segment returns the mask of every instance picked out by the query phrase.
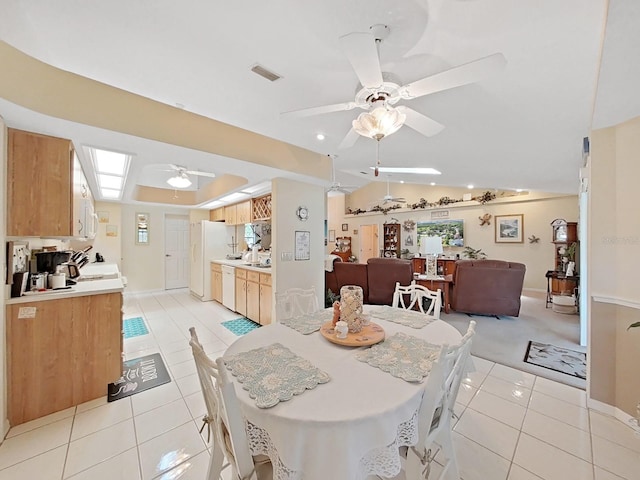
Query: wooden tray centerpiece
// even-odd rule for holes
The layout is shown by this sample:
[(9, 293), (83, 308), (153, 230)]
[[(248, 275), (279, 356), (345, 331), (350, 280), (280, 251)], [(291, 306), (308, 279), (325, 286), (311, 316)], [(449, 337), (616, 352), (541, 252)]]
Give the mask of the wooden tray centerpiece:
[(337, 337), (331, 320), (322, 325), (320, 332), (323, 337), (333, 343), (345, 346), (369, 346), (383, 341), (385, 337), (384, 329), (378, 324), (371, 322), (367, 325), (363, 327), (361, 331), (357, 333), (348, 333), (346, 338), (342, 339)]

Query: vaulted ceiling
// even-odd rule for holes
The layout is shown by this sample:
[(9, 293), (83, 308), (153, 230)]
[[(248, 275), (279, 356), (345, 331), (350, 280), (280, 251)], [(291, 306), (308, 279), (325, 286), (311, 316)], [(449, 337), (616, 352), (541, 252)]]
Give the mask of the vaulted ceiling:
[[(353, 32), (368, 32), (371, 25), (387, 24), (390, 33), (379, 46), (380, 66), (406, 84), (495, 53), (505, 55), (506, 67), (479, 81), (400, 102), (444, 125), (443, 132), (427, 138), (406, 125), (380, 142), (379, 158), (382, 165), (431, 167), (443, 172), (437, 176), (394, 175), (392, 179), (459, 187), (472, 184), (479, 188), (523, 189), (570, 193), (577, 192), (582, 143), (592, 126), (608, 3), (612, 6), (609, 19), (626, 30), (624, 9), (634, 9), (632, 0), (416, 0), (326, 0), (314, 3), (291, 0), (228, 2), (193, 0), (116, 1), (70, 0), (60, 2), (5, 0), (0, 21), (0, 40), (49, 65), (205, 117), (245, 129), (323, 155), (333, 154), (339, 181), (360, 186), (375, 179), (370, 168), (376, 161), (376, 141), (360, 136), (352, 148), (338, 148), (361, 109), (296, 118), (280, 115), (286, 111), (353, 101), (360, 82), (338, 38)], [(76, 144), (100, 146), (135, 153), (124, 201), (132, 201), (136, 185), (166, 186), (163, 166), (171, 163), (214, 173), (242, 175), (252, 184), (278, 175), (288, 175), (287, 170), (191, 148), (43, 115), (12, 101), (0, 91), (0, 113), (8, 125), (72, 138)], [(249, 70), (257, 63), (282, 77), (272, 83)], [(598, 106), (603, 125), (608, 123), (609, 100), (605, 95)], [(600, 78), (612, 90), (619, 72)], [(330, 179), (325, 170), (314, 178), (328, 186)], [(612, 72), (624, 57), (611, 59)], [(614, 37), (606, 41), (625, 45), (623, 39)], [(300, 167), (314, 163), (310, 154)]]

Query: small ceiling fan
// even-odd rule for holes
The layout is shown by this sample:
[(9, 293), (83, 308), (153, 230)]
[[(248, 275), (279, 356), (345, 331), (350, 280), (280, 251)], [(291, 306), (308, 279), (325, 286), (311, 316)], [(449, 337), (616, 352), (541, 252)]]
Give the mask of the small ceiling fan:
[(335, 155), (329, 155), (332, 161), (332, 182), (328, 189), (326, 189), (325, 193), (334, 192), (338, 192), (346, 194), (350, 194), (354, 190), (359, 188), (359, 186), (351, 185), (342, 185), (340, 182), (336, 181), (335, 174)]
[(378, 46), (389, 35), (389, 26), (377, 24), (370, 27), (370, 33), (352, 33), (339, 38), (340, 44), (360, 82), (354, 101), (302, 109), (283, 113), (284, 116), (303, 117), (358, 108), (370, 112), (368, 118), (363, 118), (364, 113), (353, 122), (353, 128), (349, 131), (340, 144), (340, 149), (352, 147), (361, 135), (379, 140), (385, 135), (384, 131), (365, 128), (369, 133), (363, 132), (363, 123), (376, 123), (384, 110), (392, 113), (395, 129), (387, 130), (387, 135), (394, 132), (404, 124), (428, 137), (439, 133), (445, 128), (442, 124), (404, 105), (392, 107), (397, 103), (476, 82), (503, 68), (506, 63), (505, 57), (499, 52), (418, 80), (404, 85), (395, 75), (381, 70)]
[(172, 164), (168, 164), (169, 170), (164, 171), (175, 172), (175, 175), (169, 178), (167, 182), (171, 187), (176, 188), (185, 188), (189, 187), (192, 183), (188, 175), (200, 176), (209, 177), (217, 177), (214, 173), (200, 171), (194, 170), (189, 170), (183, 166)]
[(390, 189), (389, 178), (387, 178), (387, 193), (382, 199), (383, 204), (392, 203), (390, 202), (401, 203), (406, 203), (406, 199), (403, 197), (395, 197), (390, 194)]

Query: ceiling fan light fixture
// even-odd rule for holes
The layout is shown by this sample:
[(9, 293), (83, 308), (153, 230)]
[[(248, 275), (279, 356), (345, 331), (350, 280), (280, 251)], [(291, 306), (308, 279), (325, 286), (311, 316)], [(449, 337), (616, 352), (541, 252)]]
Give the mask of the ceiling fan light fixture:
[(378, 140), (378, 141), (387, 136), (394, 133), (401, 128), (404, 123), (406, 118), (405, 114), (386, 104), (376, 108), (369, 112), (363, 112), (352, 123), (354, 130), (360, 135)]
[(167, 182), (171, 187), (176, 188), (188, 188), (192, 183), (185, 173), (180, 173), (175, 176), (168, 179)]

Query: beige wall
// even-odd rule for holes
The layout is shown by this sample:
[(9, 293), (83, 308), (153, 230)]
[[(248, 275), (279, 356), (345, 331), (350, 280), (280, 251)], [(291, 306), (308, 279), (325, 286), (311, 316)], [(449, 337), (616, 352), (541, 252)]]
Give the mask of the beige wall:
[(588, 236), (590, 270), (589, 274), (590, 322), (589, 352), (590, 364), (590, 397), (601, 402), (614, 406), (630, 415), (636, 415), (635, 406), (640, 400), (640, 381), (637, 370), (640, 360), (640, 331), (627, 331), (628, 325), (640, 319), (640, 293), (637, 287), (637, 273), (640, 266), (640, 222), (638, 222), (637, 203), (633, 201), (637, 191), (637, 180), (640, 176), (640, 163), (637, 158), (640, 147), (640, 117), (613, 127), (594, 131), (591, 138), (590, 186), (589, 191), (589, 214), (590, 222)]
[[(0, 429), (0, 435), (3, 439), (9, 427), (7, 416), (6, 403), (6, 347), (5, 324), (6, 321), (4, 303), (6, 298), (10, 295), (9, 287), (5, 285), (3, 280), (3, 286), (0, 290), (0, 305), (2, 305), (0, 316), (0, 420), (1, 424)], [(0, 183), (3, 187), (0, 196), (0, 245), (2, 245), (2, 251), (5, 252), (6, 230), (6, 190), (5, 186), (6, 170), (7, 140), (7, 133), (6, 126), (1, 116), (0, 118)], [(4, 276), (7, 266), (6, 253), (0, 254), (0, 270)]]
[[(289, 288), (296, 287), (307, 288), (314, 286), (318, 294), (319, 304), (324, 306), (324, 220), (326, 216), (325, 209), (325, 195), (323, 187), (276, 177), (272, 182), (272, 263), (275, 267), (272, 274), (273, 292), (281, 292)], [(295, 254), (295, 230), (310, 232), (310, 260), (290, 261), (282, 261), (282, 253), (288, 253)], [(297, 208), (302, 205), (307, 207), (309, 211), (309, 219), (303, 222), (298, 219), (296, 215)]]
[[(555, 252), (551, 243), (552, 233), (551, 222), (557, 218), (563, 218), (568, 221), (578, 221), (578, 195), (555, 195), (530, 193), (511, 197), (500, 198), (482, 205), (475, 201), (459, 203), (436, 209), (449, 211), (449, 219), (462, 219), (464, 223), (464, 245), (483, 250), (489, 258), (525, 263), (527, 270), (523, 287), (530, 289), (546, 290), (545, 272), (554, 268)], [(432, 209), (403, 209), (390, 211), (387, 215), (369, 213), (357, 215), (342, 215), (337, 219), (332, 217), (340, 207), (339, 200), (333, 198), (329, 202), (329, 228), (334, 225), (338, 236), (345, 234), (352, 237), (352, 249), (356, 256), (360, 246), (359, 233), (355, 235), (354, 230), (360, 231), (360, 226), (377, 223), (381, 229), (383, 223), (395, 218), (401, 223), (410, 219), (416, 222), (431, 220)], [(403, 196), (411, 203), (417, 203), (421, 197), (433, 202), (441, 197), (460, 198), (470, 190), (463, 189), (431, 188), (405, 184), (392, 184), (390, 190), (392, 195)], [(495, 215), (524, 214), (524, 243), (502, 244), (495, 242)], [(353, 194), (345, 203), (353, 208), (369, 209), (372, 205), (380, 204), (379, 200), (386, 192), (386, 184), (378, 185), (364, 187)], [(409, 249), (412, 254), (418, 251), (415, 228), (412, 232), (402, 231), (402, 248)], [(480, 226), (479, 218), (487, 213), (492, 215), (491, 225)], [(447, 247), (443, 253), (453, 255), (462, 252), (462, 248)], [(409, 232), (413, 238), (413, 246), (405, 246), (405, 238)], [(340, 232), (341, 223), (349, 223), (349, 232)], [(528, 239), (532, 234), (541, 239), (537, 243), (529, 243)], [(471, 191), (473, 196), (479, 195), (483, 191)], [(380, 242), (378, 249), (382, 247)]]
[[(93, 244), (93, 248), (91, 252), (91, 258), (93, 262), (96, 251), (104, 257), (106, 263), (114, 263), (118, 265), (119, 270), (122, 270), (122, 205), (109, 202), (96, 202), (95, 207), (95, 212), (105, 212), (108, 216), (108, 222), (104, 223), (98, 223), (97, 233)], [(117, 228), (117, 236), (107, 236), (107, 226), (112, 226)]]
[[(162, 290), (165, 288), (164, 253), (165, 255), (164, 228), (165, 214), (176, 214), (183, 215), (187, 213), (184, 209), (145, 205), (122, 205), (121, 218), (122, 274), (126, 276), (128, 281), (127, 292)], [(150, 214), (149, 245), (136, 245), (135, 240), (135, 212), (142, 212)]]

